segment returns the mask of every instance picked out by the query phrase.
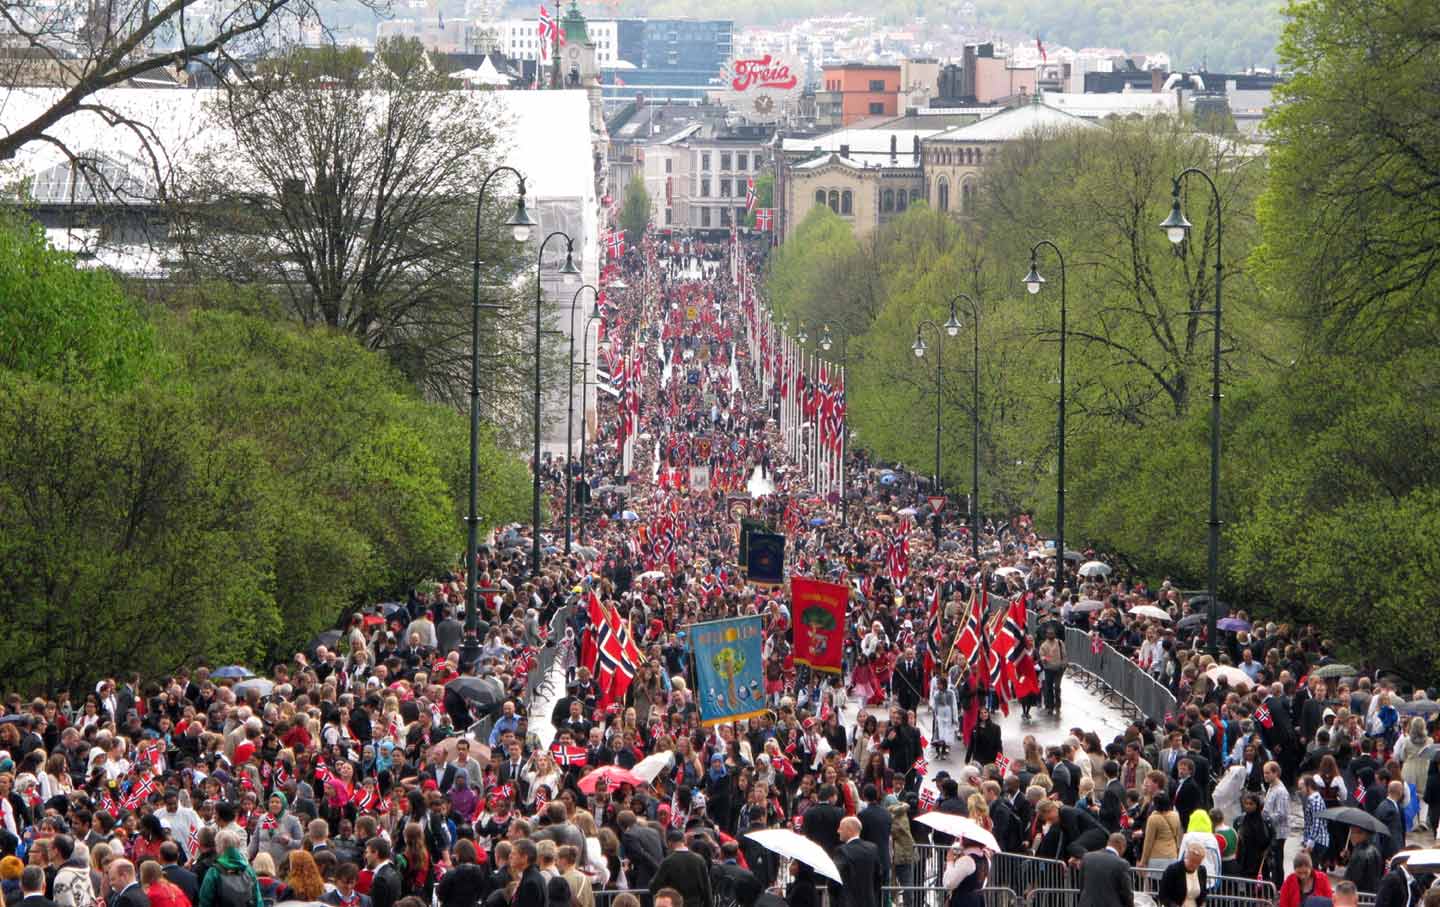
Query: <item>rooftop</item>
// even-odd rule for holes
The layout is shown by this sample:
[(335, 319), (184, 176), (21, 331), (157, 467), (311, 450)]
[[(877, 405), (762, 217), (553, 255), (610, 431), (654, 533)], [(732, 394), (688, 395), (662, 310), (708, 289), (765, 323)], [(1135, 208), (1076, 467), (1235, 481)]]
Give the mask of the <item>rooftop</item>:
[(1013, 141), (1035, 131), (1058, 130), (1077, 128), (1098, 128), (1094, 123), (1073, 114), (1039, 103), (1029, 103), (1004, 110), (970, 125), (954, 128), (934, 136), (934, 141), (959, 142), (998, 142)]

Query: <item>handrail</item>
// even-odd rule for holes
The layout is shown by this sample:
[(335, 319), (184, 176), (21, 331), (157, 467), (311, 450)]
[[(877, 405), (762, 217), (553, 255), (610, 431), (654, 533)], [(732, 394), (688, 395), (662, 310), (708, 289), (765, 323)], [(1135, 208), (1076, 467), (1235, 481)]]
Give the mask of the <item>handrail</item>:
[[(1107, 694), (1115, 698), (1121, 707), (1153, 720), (1163, 727), (1177, 712), (1177, 700), (1173, 693), (1127, 656), (1102, 640), (1096, 652), (1094, 644), (1098, 638), (1066, 624), (1063, 628), (1068, 664), (1083, 672), (1104, 687)], [(1027, 632), (1037, 639), (1040, 623), (1059, 620), (1033, 611), (1027, 611)]]

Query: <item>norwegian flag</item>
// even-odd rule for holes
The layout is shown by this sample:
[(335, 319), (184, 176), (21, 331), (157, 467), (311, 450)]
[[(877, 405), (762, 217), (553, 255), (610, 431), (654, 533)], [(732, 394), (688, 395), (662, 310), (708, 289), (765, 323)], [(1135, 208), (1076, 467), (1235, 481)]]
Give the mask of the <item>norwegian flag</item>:
[(941, 654), (944, 638), (942, 619), (942, 596), (943, 584), (938, 578), (935, 583), (930, 610), (927, 619), (927, 631), (921, 642), (924, 649), (923, 665), (928, 684), (935, 674), (936, 660)]
[(192, 827), (189, 833), (186, 844), (186, 854), (192, 861), (198, 855), (199, 849), (199, 832), (201, 826), (197, 824)]
[(365, 812), (372, 808), (375, 804), (378, 797), (376, 792), (365, 787), (362, 787), (353, 794), (351, 801), (356, 807), (359, 812)]
[(98, 807), (102, 810), (110, 813), (113, 817), (117, 817), (120, 810), (120, 806), (108, 792), (102, 794), (98, 801)]
[(897, 589), (903, 585), (908, 577), (909, 563), (908, 534), (910, 530), (910, 523), (906, 518), (888, 539), (886, 554), (887, 571), (892, 583)]
[(537, 787), (535, 795), (535, 808), (538, 813), (542, 814), (549, 800), (549, 793), (548, 789), (544, 784)]
[(922, 812), (932, 810), (938, 805), (938, 787), (932, 782), (927, 780), (921, 784), (919, 789), (918, 806)]
[(1001, 773), (1002, 778), (1011, 772), (1012, 764), (1012, 760), (1002, 753), (996, 756), (994, 763)]
[(915, 762), (913, 766), (913, 769), (919, 776), (924, 777), (928, 774), (928, 762), (922, 754)]
[(588, 761), (588, 756), (586, 748), (582, 746), (566, 745), (557, 743), (551, 746), (551, 752), (557, 764), (567, 767), (584, 767)]
[(757, 195), (755, 187), (755, 182), (753, 176), (747, 179), (747, 185), (745, 197), (747, 215), (753, 211), (757, 202)]
[(774, 208), (755, 208), (755, 229), (759, 231), (772, 231), (774, 228)]
[(625, 249), (625, 235), (623, 231), (619, 230), (611, 230), (607, 236), (606, 244), (609, 257), (613, 259), (618, 259), (623, 257)]
[(315, 779), (323, 787), (327, 787), (329, 782), (335, 777), (328, 767), (323, 757), (319, 757), (316, 761), (314, 768), (314, 775)]
[(562, 46), (566, 43), (563, 31), (551, 17), (546, 7), (542, 4), (539, 8), (539, 18), (537, 30), (540, 48), (540, 59), (548, 60), (552, 45), (558, 44)]
[(1274, 724), (1273, 717), (1267, 705), (1262, 704), (1254, 711), (1253, 716), (1264, 728), (1269, 729), (1273, 728)]
[(515, 792), (514, 786), (510, 783), (506, 783), (494, 789), (491, 794), (491, 798), (497, 798), (505, 800), (509, 800), (513, 799)]
[(145, 777), (135, 782), (121, 801), (121, 808), (134, 812), (158, 789), (152, 778)]
[(984, 618), (986, 603), (986, 594), (981, 584), (977, 582), (974, 587), (965, 623), (955, 642), (954, 651), (959, 653), (966, 667), (972, 666), (985, 646), (985, 623)]

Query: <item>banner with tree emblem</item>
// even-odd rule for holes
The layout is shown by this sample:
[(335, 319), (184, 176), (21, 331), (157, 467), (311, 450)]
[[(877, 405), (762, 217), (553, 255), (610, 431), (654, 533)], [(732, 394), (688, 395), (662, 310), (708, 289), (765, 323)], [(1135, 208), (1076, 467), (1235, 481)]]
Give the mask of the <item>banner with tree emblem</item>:
[(762, 621), (759, 615), (690, 624), (687, 628), (695, 674), (697, 700), (703, 726), (756, 717), (766, 710), (763, 682), (762, 645)]
[(849, 590), (848, 586), (794, 576), (791, 580), (791, 615), (793, 624), (794, 662), (808, 666), (813, 670), (838, 673), (842, 670), (842, 657)]

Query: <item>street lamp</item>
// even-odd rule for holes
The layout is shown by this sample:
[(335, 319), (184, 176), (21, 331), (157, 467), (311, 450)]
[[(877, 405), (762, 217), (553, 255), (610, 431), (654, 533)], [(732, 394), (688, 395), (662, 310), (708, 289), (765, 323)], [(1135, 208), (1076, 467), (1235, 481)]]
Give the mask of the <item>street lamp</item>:
[[(582, 358), (582, 421), (581, 462), (580, 475), (588, 490), (588, 469), (587, 448), (588, 426), (588, 374), (591, 363), (589, 359), (589, 323), (602, 318), (597, 302), (586, 320)], [(585, 508), (582, 503), (580, 511), (579, 528), (579, 539), (581, 544), (585, 544)], [(619, 280), (609, 285), (613, 287), (626, 288)]]
[(1063, 252), (1050, 240), (1040, 240), (1032, 246), (1029, 271), (1023, 280), (1030, 295), (1038, 294), (1046, 281), (1038, 272), (1037, 263), (1038, 251), (1044, 246), (1053, 251), (1060, 263), (1060, 288), (1059, 381), (1057, 445), (1058, 454), (1056, 560), (1056, 575), (1054, 581), (1054, 593), (1058, 601), (1064, 587), (1065, 571), (1065, 551), (1064, 540), (1065, 518), (1065, 449), (1066, 389), (1065, 380), (1067, 321), (1066, 298), (1066, 268)]
[(538, 576), (541, 569), (540, 517), (541, 487), (540, 458), (541, 426), (541, 351), (542, 321), (541, 317), (543, 256), (546, 247), (552, 239), (559, 237), (566, 241), (566, 255), (564, 264), (559, 272), (565, 280), (580, 273), (573, 263), (573, 239), (563, 231), (555, 231), (547, 235), (540, 245), (537, 255), (536, 274), (534, 365), (535, 370), (533, 391), (534, 403), (533, 460), (532, 525), (532, 575)]
[(578, 300), (581, 293), (588, 289), (594, 294), (597, 300), (599, 291), (595, 286), (587, 283), (578, 288), (572, 298), (569, 344), (569, 377), (567, 393), (567, 437), (565, 475), (565, 521), (564, 550), (567, 555), (571, 553), (571, 542), (573, 450), (573, 381), (575, 322), (575, 313), (578, 307)]
[(945, 326), (951, 337), (956, 336), (961, 326), (955, 314), (957, 302), (963, 300), (969, 308), (972, 316), (973, 346), (972, 378), (973, 386), (972, 419), (972, 487), (970, 516), (972, 547), (972, 558), (979, 562), (979, 521), (980, 389), (980, 368), (979, 307), (973, 298), (964, 293), (959, 293), (951, 300), (951, 317)]
[(500, 166), (489, 172), (482, 182), (477, 200), (476, 210), (472, 284), (472, 322), (471, 329), (469, 489), (468, 498), (466, 582), (466, 609), (461, 658), (462, 670), (472, 666), (480, 653), (478, 634), (478, 594), (475, 580), (478, 545), (478, 455), (480, 418), (479, 411), (479, 365), (480, 309), (500, 309), (504, 306), (480, 303), (481, 248), (481, 234), (484, 199), (491, 179), (503, 172), (514, 175), (519, 185), (519, 192), (514, 213), (506, 222), (516, 243), (528, 241), (534, 222), (528, 214), (525, 204), (525, 180), (520, 172), (509, 166)]
[(943, 327), (928, 319), (917, 325), (915, 341), (911, 348), (916, 358), (924, 358), (928, 349), (920, 330), (927, 326), (935, 332), (937, 348), (936, 369), (936, 405), (934, 490), (937, 495), (941, 493), (941, 443), (943, 368), (943, 341), (945, 336), (956, 336), (961, 326), (958, 320), (955, 303), (951, 301), (949, 319), (944, 323)]
[(1220, 526), (1219, 498), (1221, 440), (1221, 332), (1223, 267), (1221, 255), (1222, 250), (1223, 218), (1220, 195), (1213, 179), (1202, 169), (1191, 167), (1182, 171), (1172, 182), (1172, 208), (1169, 216), (1160, 225), (1169, 240), (1177, 246), (1186, 240), (1191, 227), (1181, 208), (1180, 196), (1182, 181), (1191, 174), (1199, 175), (1210, 188), (1214, 201), (1216, 218), (1215, 287), (1215, 304), (1212, 312), (1198, 311), (1192, 314), (1214, 314), (1212, 357), (1210, 488), (1207, 565), (1207, 589), (1209, 597), (1207, 624), (1207, 650), (1213, 656), (1218, 653), (1217, 624)]
[[(842, 333), (840, 339), (840, 364), (842, 377), (841, 390), (841, 405), (846, 417), (841, 420), (840, 483), (840, 504), (842, 515), (842, 529), (848, 528), (848, 508), (846, 500), (846, 489), (847, 477), (846, 458), (848, 450), (848, 359), (847, 351), (848, 334)], [(827, 322), (822, 327), (819, 343), (822, 350), (828, 352), (833, 348), (834, 340), (830, 327)]]

